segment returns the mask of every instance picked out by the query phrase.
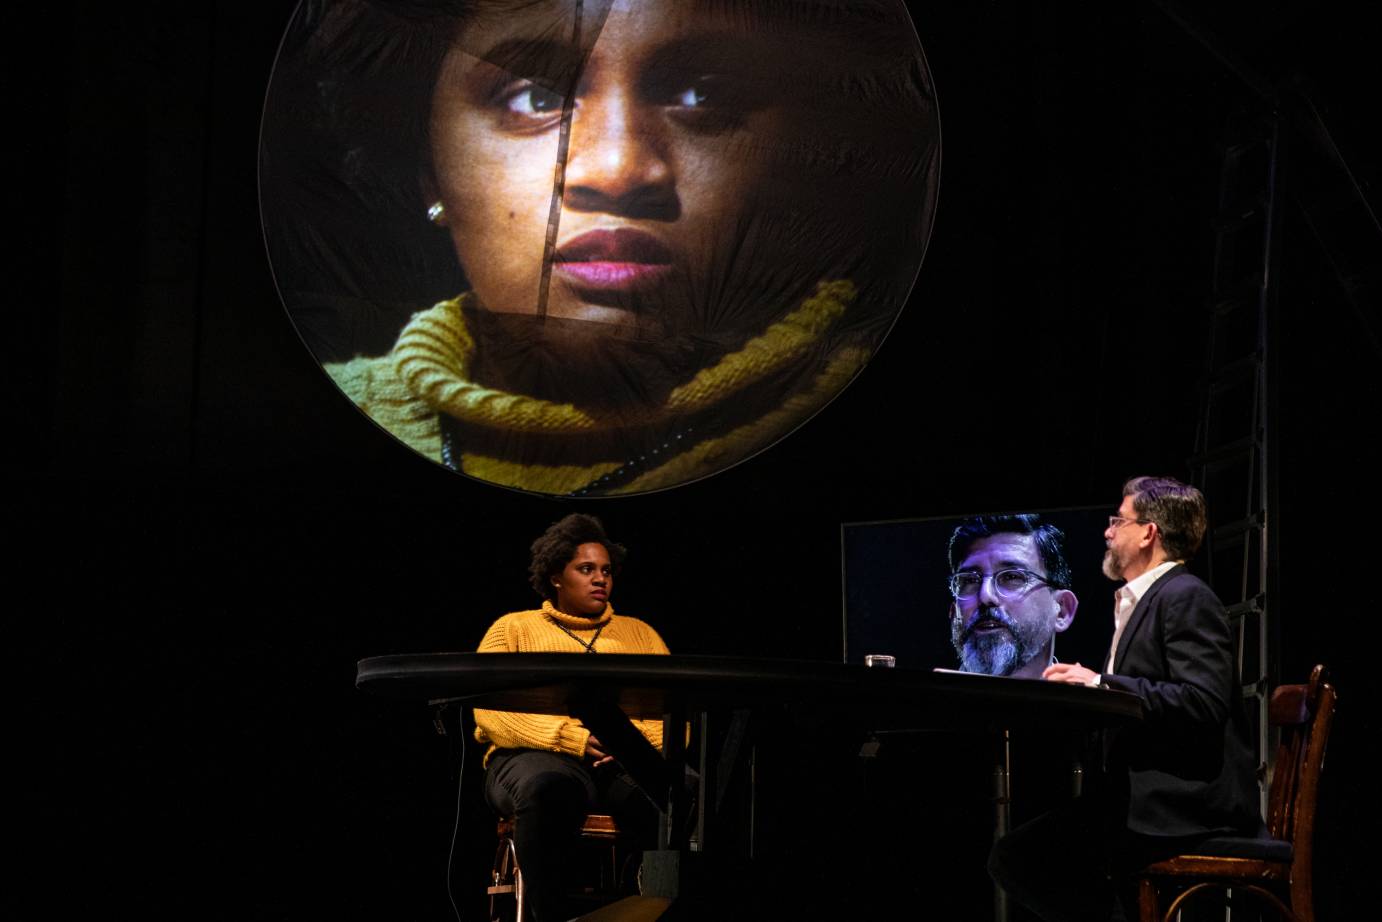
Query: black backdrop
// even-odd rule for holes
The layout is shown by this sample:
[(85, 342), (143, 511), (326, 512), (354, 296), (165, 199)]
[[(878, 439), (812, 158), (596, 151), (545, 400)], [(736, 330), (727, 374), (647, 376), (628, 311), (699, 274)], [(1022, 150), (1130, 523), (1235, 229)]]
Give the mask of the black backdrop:
[[(1188, 476), (1203, 352), (1220, 127), (1246, 96), (1243, 85), (1149, 1), (1081, 14), (1006, 1), (914, 8), (939, 95), (945, 148), (940, 206), (929, 253), (909, 305), (873, 363), (845, 394), (786, 443), (722, 475), (669, 493), (579, 505), (523, 496), (455, 477), (392, 442), (352, 409), (308, 357), (277, 302), (259, 230), (254, 179), (258, 117), (274, 51), (292, 4), (56, 4), (10, 29), (21, 78), (10, 127), (18, 252), (11, 262), (10, 433), (7, 467), (13, 732), (8, 735), (19, 849), (9, 876), (44, 916), (445, 918), (443, 875), (455, 793), (446, 742), (432, 736), (429, 715), (368, 700), (352, 689), (355, 659), (377, 653), (472, 648), (493, 616), (530, 603), (522, 577), (528, 541), (571, 508), (595, 512), (632, 551), (618, 606), (655, 622), (675, 651), (839, 658), (839, 522), (1114, 502), (1123, 477), (1149, 471)], [(1317, 891), (1323, 918), (1345, 919), (1366, 899), (1351, 841), (1372, 830), (1356, 805), (1375, 802), (1363, 756), (1375, 731), (1377, 619), (1370, 583), (1378, 407), (1376, 319), (1351, 311), (1301, 220), (1287, 220), (1281, 270), (1278, 437), (1284, 671), (1298, 677), (1315, 661), (1332, 663), (1343, 701), (1324, 794)], [(1365, 29), (1344, 4), (1225, 4), (1207, 21), (1227, 46), (1273, 79), (1303, 76), (1369, 196), (1376, 196)], [(807, 724), (794, 729), (823, 774), (845, 764)], [(851, 906), (840, 873), (813, 877), (818, 907)], [(910, 838), (924, 854), (946, 837), (921, 815)], [(1015, 433), (984, 424), (1016, 413), (1029, 421)], [(830, 796), (804, 780), (800, 799)], [(835, 847), (823, 839), (810, 851), (825, 861)], [(1303, 150), (1294, 167), (1319, 167)]]

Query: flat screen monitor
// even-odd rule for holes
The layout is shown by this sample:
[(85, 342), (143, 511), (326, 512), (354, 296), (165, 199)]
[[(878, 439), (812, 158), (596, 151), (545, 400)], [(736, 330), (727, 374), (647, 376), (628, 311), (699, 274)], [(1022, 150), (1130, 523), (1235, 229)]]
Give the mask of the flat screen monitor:
[[(897, 667), (960, 669), (962, 664), (952, 636), (952, 604), (959, 605), (951, 590), (951, 540), (963, 526), (978, 531), (1054, 526), (1060, 547), (1070, 571), (1065, 590), (1075, 597), (1074, 613), (1067, 629), (1055, 633), (1054, 655), (1061, 662), (1079, 662), (1100, 672), (1111, 638), (1114, 583), (1102, 575), (1103, 533), (1112, 510), (1101, 506), (1000, 514), (947, 516), (890, 521), (842, 524), (843, 595), (843, 658), (846, 663), (863, 663), (870, 653), (894, 656)], [(1061, 602), (1053, 586), (1036, 578), (1048, 575), (1039, 555), (1023, 586), (1021, 575), (1008, 574), (1006, 591), (1014, 601), (993, 619), (1018, 618), (1037, 610), (1037, 617), (1052, 616)], [(984, 599), (992, 602), (994, 575), (1009, 565), (987, 557), (967, 570), (978, 574)], [(960, 541), (968, 551), (976, 544), (962, 532)], [(962, 564), (967, 554), (960, 553), (955, 561)], [(995, 635), (1002, 629), (987, 625)]]

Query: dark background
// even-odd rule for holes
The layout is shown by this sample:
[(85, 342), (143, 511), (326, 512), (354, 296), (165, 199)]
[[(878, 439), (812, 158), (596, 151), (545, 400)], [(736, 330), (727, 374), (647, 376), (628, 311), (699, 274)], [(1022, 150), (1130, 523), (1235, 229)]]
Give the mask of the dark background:
[[(785, 443), (713, 479), (659, 495), (584, 503), (531, 498), (460, 478), (412, 454), (359, 415), (312, 362), (278, 303), (259, 231), (255, 172), (259, 110), (290, 2), (119, 5), (67, 1), (12, 24), (11, 196), (18, 252), (11, 257), (10, 446), (6, 452), (11, 640), (15, 824), (12, 878), (34, 916), (446, 919), (445, 868), (455, 802), (454, 757), (425, 712), (370, 699), (353, 690), (354, 661), (377, 653), (472, 649), (494, 616), (532, 603), (523, 577), (530, 539), (572, 508), (597, 513), (632, 553), (617, 605), (655, 623), (675, 651), (834, 659), (840, 656), (840, 523), (986, 510), (1115, 504), (1124, 477), (1154, 471), (1187, 477), (1198, 414), (1222, 128), (1251, 96), (1244, 84), (1150, 1), (1079, 13), (1019, 2), (928, 4), (914, 10), (939, 95), (945, 160), (935, 232), (911, 301), (873, 363), (847, 392)], [(1379, 406), (1376, 298), (1354, 309), (1311, 231), (1292, 208), (1284, 222), (1276, 337), (1276, 446), (1283, 676), (1303, 677), (1312, 662), (1331, 664), (1342, 701), (1322, 798), (1316, 888), (1321, 919), (1348, 919), (1369, 902), (1355, 841), (1372, 834), (1366, 740), (1376, 738), (1377, 601), (1372, 590)], [(850, 914), (880, 893), (939, 895), (982, 916), (988, 896), (937, 857), (965, 823), (908, 789), (896, 798), (913, 852), (860, 874), (848, 837), (810, 824), (854, 795), (849, 732), (812, 726), (807, 714), (779, 725), (799, 749), (773, 791), (803, 868), (772, 883), (798, 916)], [(1231, 51), (1273, 83), (1305, 86), (1375, 209), (1377, 160), (1369, 130), (1377, 82), (1363, 16), (1344, 3), (1227, 3), (1197, 15)], [(1296, 180), (1333, 174), (1309, 142), (1296, 139), (1290, 166)], [(487, 849), (489, 821), (471, 809), (462, 852)]]

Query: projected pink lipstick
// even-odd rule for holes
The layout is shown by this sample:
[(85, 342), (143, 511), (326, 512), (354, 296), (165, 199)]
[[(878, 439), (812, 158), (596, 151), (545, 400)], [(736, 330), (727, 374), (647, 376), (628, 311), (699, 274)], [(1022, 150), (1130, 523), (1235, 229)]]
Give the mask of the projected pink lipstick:
[(557, 272), (577, 287), (611, 291), (633, 290), (658, 281), (671, 271), (671, 252), (665, 245), (647, 233), (626, 229), (587, 231), (559, 246), (554, 266)]

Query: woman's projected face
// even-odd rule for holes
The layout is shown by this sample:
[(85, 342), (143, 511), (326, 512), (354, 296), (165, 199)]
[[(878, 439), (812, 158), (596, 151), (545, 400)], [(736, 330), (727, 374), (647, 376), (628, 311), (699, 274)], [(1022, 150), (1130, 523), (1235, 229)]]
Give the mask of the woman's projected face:
[[(595, 39), (585, 58), (573, 39), (573, 6), (568, 2), (535, 3), (467, 24), (454, 39), (435, 88), (431, 115), (432, 177), (456, 251), (481, 307), (490, 312), (590, 322), (588, 329), (643, 339), (712, 329), (725, 274), (743, 254), (743, 233), (773, 178), (768, 159), (754, 151), (765, 136), (779, 135), (786, 117), (766, 88), (775, 52), (767, 39), (684, 0), (615, 0), (602, 23), (595, 11), (605, 4), (585, 2), (581, 26)], [(569, 108), (569, 137), (562, 157), (563, 108)], [(558, 223), (550, 259), (544, 256), (552, 220)], [(553, 208), (559, 181), (565, 181), (559, 207)]]
[(265, 232), (284, 303), (326, 371), (363, 412), (417, 452), (476, 479), (539, 493), (587, 496), (654, 491), (697, 480), (744, 461), (790, 434), (834, 398), (873, 357), (907, 299), (929, 237), (939, 170), (939, 129), (927, 65), (902, 0), (481, 0), (437, 5), (334, 0), (301, 4), (277, 62), (265, 110), (260, 163)]

